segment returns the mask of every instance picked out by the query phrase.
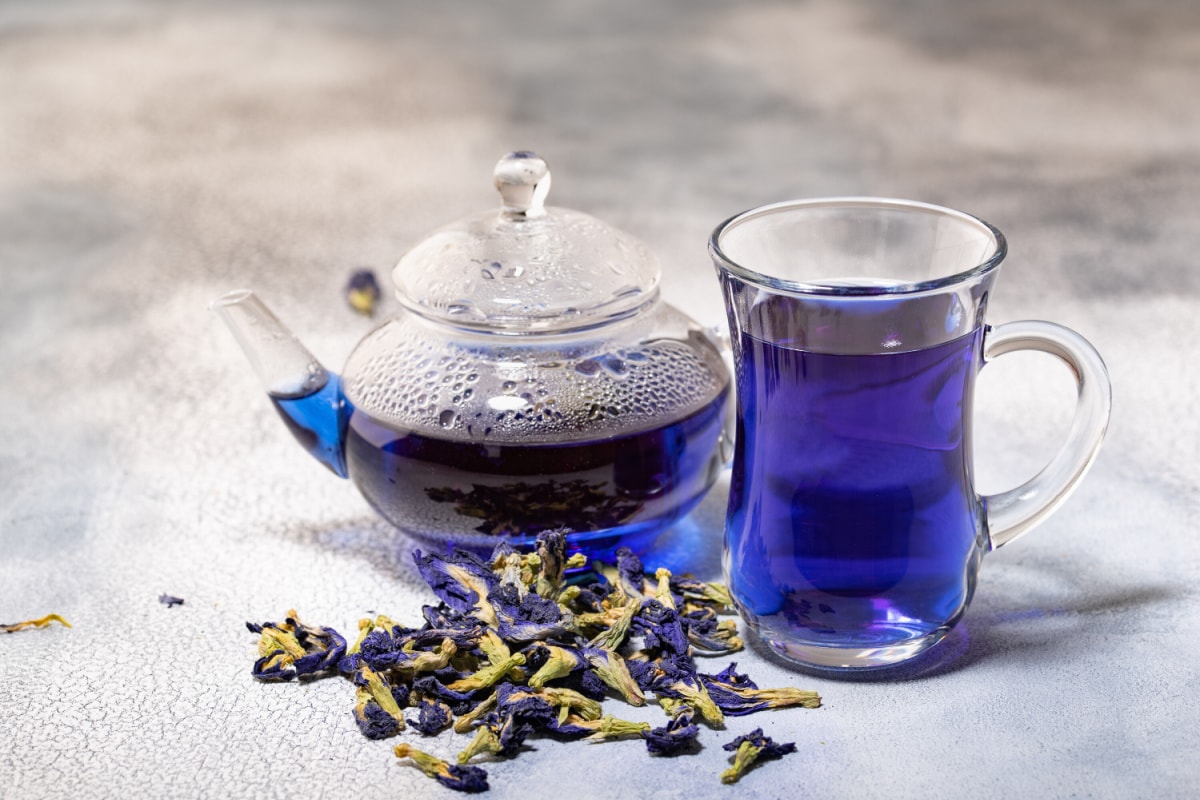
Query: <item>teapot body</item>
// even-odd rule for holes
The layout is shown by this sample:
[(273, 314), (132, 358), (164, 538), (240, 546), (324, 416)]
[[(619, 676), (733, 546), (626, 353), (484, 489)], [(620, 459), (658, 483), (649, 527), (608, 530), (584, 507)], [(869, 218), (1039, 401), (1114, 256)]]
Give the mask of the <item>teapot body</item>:
[(711, 486), (721, 468), (731, 378), (718, 349), (701, 328), (674, 307), (657, 300), (628, 317), (587, 331), (509, 336), (459, 329), (406, 312), (369, 333), (349, 357), (341, 381), (346, 406), (345, 461), (349, 475), (366, 499), (391, 523), (414, 537), (487, 552), (503, 541), (518, 547), (532, 543), (541, 531), (566, 528), (570, 544), (594, 557), (610, 557), (618, 545), (643, 550), (665, 528), (690, 511)]
[(401, 314), (368, 334), (353, 351), (340, 377), (329, 373), (250, 290), (231, 291), (214, 302), (296, 440), (335, 474), (352, 479), (366, 499), (392, 524), (417, 538), (488, 553), (498, 545), (529, 546), (546, 530), (567, 529), (567, 543), (593, 557), (609, 559), (620, 545), (643, 552), (661, 531), (688, 512), (712, 485), (729, 451), (730, 375), (718, 346), (694, 321), (659, 298), (660, 263), (646, 245), (582, 212), (544, 205), (551, 177), (545, 161), (527, 150), (504, 155), (492, 173), (502, 204), (440, 228), (405, 252), (391, 273)]

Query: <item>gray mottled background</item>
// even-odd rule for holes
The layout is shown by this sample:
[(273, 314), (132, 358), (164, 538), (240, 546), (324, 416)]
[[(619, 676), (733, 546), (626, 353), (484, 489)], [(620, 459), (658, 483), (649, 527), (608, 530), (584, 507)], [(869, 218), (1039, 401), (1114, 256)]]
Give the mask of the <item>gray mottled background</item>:
[[(636, 797), (1186, 797), (1196, 792), (1200, 640), (1196, 342), (1200, 335), (1200, 6), (1190, 0), (813, 2), (335, 3), (298, 2), (116, 3), (8, 0), (0, 10), (0, 621), (63, 613), (74, 625), (0, 637), (0, 795), (7, 797), (389, 797), (449, 795), (353, 728), (349, 687), (340, 680), (265, 687), (248, 678), (255, 640), (241, 626), (298, 607), (306, 618), (348, 630), (369, 609), (411, 619), (428, 596), (408, 566), (409, 542), (377, 521), (350, 485), (332, 478), (293, 445), (206, 302), (231, 287), (255, 287), (334, 369), (371, 323), (346, 309), (339, 290), (352, 267), (386, 268), (431, 227), (495, 204), (489, 171), (504, 151), (534, 147), (554, 168), (553, 203), (586, 210), (646, 240), (663, 258), (665, 295), (708, 325), (723, 319), (704, 240), (716, 222), (751, 205), (807, 195), (899, 195), (963, 208), (1000, 226), (1012, 245), (990, 319), (1052, 318), (1094, 341), (1112, 370), (1116, 403), (1108, 442), (1087, 481), (1051, 522), (986, 560), (975, 604), (934, 663), (901, 681), (840, 682), (789, 671), (753, 647), (738, 660), (762, 684), (818, 688), (825, 707), (734, 720), (688, 759), (651, 760), (637, 741), (589, 747), (537, 741), (536, 752), (490, 766), (494, 797)], [(1062, 440), (1073, 402), (1069, 376), (1039, 355), (1012, 355), (984, 370), (977, 411), (979, 488), (998, 491), (1033, 473)], [(716, 578), (725, 481), (663, 544), (664, 558)], [(723, 742), (757, 724), (801, 753), (752, 773), (733, 791), (719, 785)], [(447, 737), (424, 745), (446, 756), (462, 746)], [(162, 591), (185, 597), (182, 608), (159, 605)]]

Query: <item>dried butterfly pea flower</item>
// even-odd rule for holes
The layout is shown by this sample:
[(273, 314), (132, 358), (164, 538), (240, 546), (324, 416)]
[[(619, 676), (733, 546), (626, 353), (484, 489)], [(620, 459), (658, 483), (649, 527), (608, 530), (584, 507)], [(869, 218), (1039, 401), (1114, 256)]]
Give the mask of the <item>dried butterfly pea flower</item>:
[(451, 725), (452, 719), (451, 709), (445, 703), (427, 698), (422, 698), (417, 702), (418, 715), (416, 719), (409, 717), (408, 722), (413, 728), (427, 736), (435, 735)]
[(545, 724), (557, 716), (548, 698), (540, 692), (533, 691), (526, 687), (504, 682), (496, 688), (497, 712), (502, 717), (518, 717), (527, 721)]
[(446, 787), (459, 791), (471, 793), (482, 792), (488, 790), (487, 773), (478, 767), (450, 764), (443, 760), (405, 744), (399, 744), (394, 747), (393, 752), (399, 758), (408, 758), (427, 775), (433, 778)]
[(715, 611), (708, 607), (683, 612), (678, 618), (692, 647), (705, 651), (708, 655), (727, 654), (739, 651), (744, 647), (744, 642), (737, 634), (737, 626), (733, 620), (718, 620)]
[(346, 641), (339, 633), (331, 628), (301, 624), (294, 610), (290, 610), (283, 624), (269, 622), (261, 624), (246, 622), (249, 631), (260, 634), (258, 649), (260, 656), (252, 669), (253, 676), (264, 682), (289, 681), (299, 676), (318, 673), (336, 668), (346, 651)]
[(361, 658), (359, 653), (363, 640), (375, 629), (375, 622), (368, 618), (358, 620), (359, 633), (355, 640), (347, 649), (345, 655), (338, 661), (338, 671), (347, 676), (352, 676), (359, 668), (361, 664)]
[(355, 311), (366, 316), (372, 316), (376, 305), (381, 295), (380, 288), (376, 277), (370, 269), (360, 269), (353, 272), (345, 288), (345, 294), (347, 302)]
[(472, 553), (458, 550), (445, 557), (432, 553), (423, 556), (418, 549), (413, 555), (419, 572), (436, 595), (450, 608), (461, 613), (468, 614), (489, 625), (497, 626), (497, 619), (489, 600), (490, 593), (499, 585), (499, 580), (488, 564)]
[(640, 611), (642, 607), (642, 601), (627, 601), (615, 616), (609, 616), (610, 622), (605, 628), (591, 640), (590, 645), (612, 651), (616, 651), (625, 641), (628, 635), (635, 617)]
[(353, 712), (356, 723), (363, 735), (370, 739), (380, 739), (390, 737), (402, 729), (395, 718), (382, 709), (374, 700), (370, 693), (364, 689), (357, 689), (356, 694), (356, 700)]
[(570, 723), (576, 728), (589, 732), (588, 736), (584, 737), (584, 741), (594, 742), (630, 738), (641, 737), (651, 731), (650, 723), (621, 720), (610, 715), (606, 715), (597, 720), (586, 720), (579, 717), (570, 717)]
[(487, 725), (482, 725), (477, 728), (474, 736), (465, 748), (456, 755), (457, 764), (466, 764), (469, 760), (477, 755), (486, 753), (500, 755), (504, 749), (495, 730)]
[(369, 667), (364, 666), (353, 676), (356, 687), (356, 701), (354, 709), (355, 720), (361, 732), (370, 739), (386, 738), (405, 728), (405, 720), (401, 709), (409, 700), (409, 688), (402, 684), (393, 684), (383, 675), (377, 673)]
[(728, 609), (733, 610), (734, 606), (728, 588), (722, 584), (717, 583), (703, 582), (687, 576), (671, 576), (670, 583), (672, 591), (686, 600), (699, 601), (712, 604), (718, 610)]
[(595, 699), (569, 688), (563, 687), (546, 687), (540, 692), (552, 706), (558, 709), (558, 719), (560, 723), (573, 714), (585, 720), (596, 720), (602, 716), (602, 708), (600, 703)]
[(496, 694), (492, 693), (487, 698), (480, 702), (473, 708), (457, 716), (453, 726), (456, 733), (468, 733), (474, 726), (475, 722), (481, 719), (488, 713), (494, 709), (497, 701)]
[(678, 611), (678, 605), (671, 591), (670, 584), (671, 572), (664, 568), (658, 568), (655, 573), (656, 585), (654, 588), (655, 599), (667, 608)]
[(475, 692), (471, 691), (457, 691), (442, 683), (435, 672), (415, 678), (412, 682), (412, 691), (422, 697), (439, 701), (447, 705), (454, 714), (465, 713), (476, 705)]
[(573, 624), (569, 615), (564, 615), (556, 601), (529, 592), (522, 595), (515, 585), (503, 583), (491, 590), (489, 598), (496, 617), (496, 627), (500, 636), (511, 642), (533, 642), (567, 635)]
[(601, 648), (585, 647), (580, 651), (597, 676), (607, 685), (622, 695), (626, 702), (634, 706), (641, 706), (645, 704), (645, 697), (640, 688), (631, 675), (622, 657), (615, 652)]
[(32, 628), (43, 628), (49, 626), (52, 622), (56, 622), (68, 628), (73, 627), (64, 618), (57, 614), (50, 614), (41, 618), (6, 624), (0, 624), (0, 632), (9, 633), (13, 633)]
[(722, 782), (727, 784), (737, 782), (756, 761), (778, 758), (790, 753), (796, 752), (796, 745), (792, 743), (775, 744), (770, 737), (765, 736), (760, 728), (723, 745), (723, 749), (735, 753), (733, 765), (722, 773), (720, 777)]
[(673, 712), (667, 725), (647, 731), (644, 735), (648, 751), (655, 755), (673, 755), (696, 749), (699, 727), (694, 724), (694, 709), (685, 703), (672, 701)]
[[(574, 603), (577, 610), (581, 612), (603, 613), (606, 609), (604, 602), (607, 598), (614, 594), (609, 584), (594, 583), (586, 587), (580, 588), (569, 600)], [(564, 602), (561, 597), (559, 603)]]
[(645, 593), (645, 585), (646, 581), (643, 564), (638, 556), (626, 547), (621, 547), (616, 552), (617, 559), (616, 572), (616, 585), (621, 592), (630, 598), (641, 599)]
[[(469, 745), (457, 756), (461, 764), (480, 752), (514, 757), (528, 737), (540, 732), (593, 740), (641, 736), (650, 754), (669, 755), (693, 750), (699, 731), (697, 717), (716, 727), (724, 722), (724, 708), (736, 715), (786, 705), (819, 705), (817, 694), (793, 689), (761, 690), (732, 665), (716, 675), (699, 675), (692, 651), (729, 652), (742, 646), (734, 622), (717, 620), (717, 613), (730, 607), (714, 584), (702, 584), (658, 569), (651, 584), (643, 573), (641, 561), (631, 551), (620, 552), (616, 569), (596, 564), (601, 579), (583, 588), (562, 586), (566, 571), (587, 564), (582, 555), (564, 559), (565, 542), (559, 532), (542, 533), (536, 553), (522, 555), (505, 543), (496, 548), (489, 563), (469, 553), (455, 552), (447, 556), (414, 554), (418, 568), (442, 603), (423, 607), (424, 627), (407, 629), (382, 616), (360, 622), (359, 636), (338, 662), (357, 681), (355, 719), (368, 737), (389, 736), (405, 724), (399, 710), (409, 703), (419, 711), (407, 724), (431, 734), (452, 723), (456, 732), (476, 731)], [(671, 720), (660, 728), (604, 716), (600, 702), (612, 690), (638, 706), (651, 691)], [(475, 785), (437, 767), (446, 763), (433, 758), (431, 772), (449, 778), (451, 789)], [(278, 630), (262, 626), (274, 638)], [(288, 647), (274, 643), (285, 656)]]
[(479, 638), (477, 646), (480, 652), (484, 654), (490, 664), (496, 665), (511, 657), (511, 649), (501, 636), (493, 629), (485, 629)]
[(645, 642), (646, 650), (664, 650), (671, 654), (686, 656), (689, 651), (689, 642), (681, 624), (676, 610), (668, 607), (655, 598), (644, 602), (638, 614), (632, 621), (633, 628), (641, 634)]
[(654, 689), (656, 694), (681, 699), (692, 705), (704, 721), (715, 727), (722, 727), (724, 723), (724, 715), (721, 709), (709, 695), (707, 690), (703, 683), (699, 681), (694, 684), (685, 679), (680, 679), (669, 683), (657, 684)]
[(499, 744), (498, 754), (510, 757), (516, 754), (527, 737), (536, 730), (550, 725), (556, 720), (557, 714), (546, 698), (525, 688), (506, 683), (499, 686), (496, 693), (496, 710), (484, 717), (484, 725), (492, 730)]
[(538, 535), (536, 547), (539, 560), (539, 570), (533, 587), (538, 595), (545, 598), (556, 597), (562, 586), (567, 565), (566, 546), (566, 531), (562, 529), (544, 531)]
[(439, 644), (444, 640), (450, 640), (460, 652), (476, 649), (488, 628), (476, 620), (468, 618), (460, 623), (439, 628), (430, 628), (409, 632), (400, 637), (401, 647), (410, 652), (417, 649), (424, 649)]
[(403, 718), (392, 714), (381, 707), (367, 688), (359, 687), (356, 691), (356, 700), (353, 712), (356, 723), (363, 735), (371, 739), (380, 739), (390, 737), (404, 728)]
[(185, 603), (184, 599), (174, 596), (166, 594), (161, 594), (158, 599), (159, 603), (166, 605), (169, 609), (177, 605), (181, 606)]
[(523, 555), (515, 550), (511, 545), (504, 543), (493, 552), (490, 566), (501, 584), (507, 584), (516, 587), (522, 595), (529, 590), (537, 572), (540, 568), (540, 557), (535, 554)]
[(413, 675), (421, 673), (432, 673), (447, 667), (451, 659), (459, 651), (452, 638), (443, 638), (440, 644), (432, 650), (422, 650), (410, 649), (407, 644), (402, 651), (408, 658), (396, 663), (395, 668)]
[(736, 672), (736, 661), (723, 671), (715, 675), (700, 675), (701, 680), (715, 703), (729, 716), (742, 716), (768, 709), (796, 706), (807, 708), (818, 708), (822, 702), (818, 692), (791, 688), (760, 689), (748, 677)]
[(638, 684), (643, 690), (654, 692), (661, 702), (665, 699), (675, 699), (685, 701), (700, 713), (703, 720), (711, 725), (719, 727), (724, 724), (724, 715), (709, 695), (692, 662), (689, 655), (667, 654), (651, 660), (642, 653), (639, 657), (628, 662), (632, 667), (631, 674), (636, 674)]
[(411, 655), (402, 651), (402, 644), (393, 638), (389, 632), (383, 629), (377, 628), (362, 638), (359, 649), (359, 660), (375, 670), (384, 670), (393, 668), (399, 664), (410, 660)]
[[(478, 728), (475, 736), (465, 749), (458, 755), (458, 763), (464, 763), (475, 755), (486, 752), (509, 757), (516, 755), (526, 738), (541, 727), (557, 732), (573, 732), (560, 729), (575, 701), (560, 695), (556, 697), (541, 693), (532, 693), (510, 686), (494, 695), (498, 710), (487, 715), (483, 725)], [(577, 719), (591, 718), (593, 708), (585, 705), (585, 712)], [(563, 703), (557, 718), (553, 713), (552, 708), (556, 701)], [(599, 707), (596, 703), (595, 711), (598, 718)], [(580, 698), (586, 703), (586, 698)]]
[(556, 680), (556, 686), (575, 691), (593, 700), (601, 701), (608, 697), (608, 687), (592, 669), (582, 669), (571, 673), (564, 678)]
[(583, 654), (575, 649), (540, 643), (536, 643), (529, 650), (528, 661), (535, 666), (536, 672), (528, 678), (528, 685), (535, 690), (540, 689), (549, 681), (564, 677), (576, 670), (583, 669), (589, 663)]
[(463, 692), (473, 691), (491, 686), (502, 680), (507, 680), (511, 671), (525, 664), (526, 658), (522, 653), (516, 653), (505, 658), (497, 663), (491, 664), (480, 669), (468, 676), (449, 684), (448, 688), (454, 691)]

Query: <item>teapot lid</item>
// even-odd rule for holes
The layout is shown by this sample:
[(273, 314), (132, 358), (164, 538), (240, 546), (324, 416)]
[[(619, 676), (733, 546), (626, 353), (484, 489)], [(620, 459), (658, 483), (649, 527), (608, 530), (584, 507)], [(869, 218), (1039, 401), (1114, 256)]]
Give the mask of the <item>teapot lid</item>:
[(405, 253), (392, 272), (397, 298), (405, 308), (432, 320), (479, 331), (514, 335), (544, 332), (562, 332), (592, 328), (630, 315), (657, 296), (661, 269), (655, 256), (644, 243), (582, 212), (543, 205), (552, 180), (546, 162), (531, 151), (515, 151), (501, 158), (494, 169), (494, 183), (502, 198), (500, 208), (443, 227)]

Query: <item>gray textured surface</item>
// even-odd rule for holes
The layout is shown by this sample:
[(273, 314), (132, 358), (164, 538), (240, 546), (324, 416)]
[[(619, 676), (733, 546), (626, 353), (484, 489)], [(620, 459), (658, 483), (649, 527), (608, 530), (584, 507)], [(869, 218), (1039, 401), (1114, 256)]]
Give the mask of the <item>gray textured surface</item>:
[[(905, 196), (964, 208), (1000, 226), (1012, 243), (990, 319), (1049, 318), (1073, 326), (1094, 341), (1112, 369), (1116, 405), (1108, 444), (1084, 486), (1044, 528), (986, 560), (975, 604), (935, 665), (908, 681), (838, 682), (789, 672), (753, 649), (738, 659), (761, 683), (819, 688), (825, 708), (735, 720), (690, 759), (650, 760), (639, 743), (566, 746), (545, 742), (515, 761), (492, 764), (493, 797), (731, 797), (715, 780), (726, 759), (717, 744), (758, 724), (802, 751), (743, 780), (737, 797), (1186, 797), (1200, 785), (1197, 662), (1200, 652), (1197, 370), (1200, 227), (1200, 8), (1186, 0), (850, 3), (591, 2), (566, 4), (372, 3), (13, 3), (0, 10), (0, 621), (60, 612), (75, 625), (0, 637), (0, 795), (7, 797), (388, 797), (449, 795), (355, 731), (344, 682), (262, 687), (248, 677), (254, 645), (242, 622), (275, 618), (286, 608), (347, 631), (369, 609), (411, 619), (426, 597), (407, 564), (408, 542), (377, 522), (350, 485), (332, 478), (291, 443), (206, 302), (229, 287), (254, 286), (333, 368), (370, 324), (344, 308), (338, 292), (350, 267), (386, 267), (432, 226), (493, 204), (488, 171), (507, 148), (536, 147), (555, 167), (554, 203), (588, 210), (648, 241), (664, 259), (666, 296), (710, 325), (723, 317), (703, 242), (715, 223), (739, 209), (787, 197), (863, 193)], [(1060, 439), (1070, 406), (1069, 380), (1037, 357), (1012, 356), (987, 368), (981, 380), (977, 450), (981, 489), (1002, 489), (1036, 468)], [(723, 484), (667, 541), (667, 558), (716, 577)], [(159, 605), (162, 591), (187, 598), (183, 608)], [(430, 748), (447, 755), (460, 744), (441, 739)]]

